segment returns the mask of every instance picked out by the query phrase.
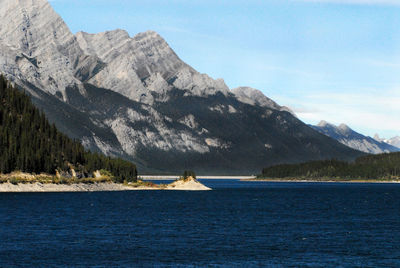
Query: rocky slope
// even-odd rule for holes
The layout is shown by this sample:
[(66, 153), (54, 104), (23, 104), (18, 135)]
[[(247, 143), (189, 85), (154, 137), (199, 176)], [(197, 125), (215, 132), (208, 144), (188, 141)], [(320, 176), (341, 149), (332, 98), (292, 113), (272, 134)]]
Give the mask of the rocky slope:
[(376, 154), (400, 151), (400, 149), (382, 141), (378, 141), (370, 137), (368, 137), (356, 132), (348, 127), (348, 126), (343, 124), (336, 126), (325, 121), (321, 121), (317, 126), (311, 126), (316, 130), (338, 141), (343, 144), (352, 148), (358, 150), (368, 153)]
[(75, 37), (63, 21), (54, 11), (46, 0), (2, 0), (0, 8), (0, 72), (31, 94), (34, 102), (59, 129), (71, 137), (81, 139), (86, 148), (135, 161), (142, 172), (180, 172), (187, 169), (194, 169), (200, 173), (233, 174), (256, 172), (267, 165), (329, 158), (352, 159), (361, 154), (315, 131), (296, 118), (285, 108), (280, 106), (255, 89), (241, 88), (230, 91), (222, 79), (214, 80), (207, 75), (199, 73), (179, 58), (162, 37), (151, 31), (131, 37), (123, 29), (97, 34), (78, 33)]

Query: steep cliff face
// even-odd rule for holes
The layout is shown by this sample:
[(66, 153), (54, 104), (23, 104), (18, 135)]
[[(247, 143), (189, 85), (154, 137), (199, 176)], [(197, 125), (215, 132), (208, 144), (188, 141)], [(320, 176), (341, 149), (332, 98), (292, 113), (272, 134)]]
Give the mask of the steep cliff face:
[(132, 37), (122, 29), (96, 34), (78, 33), (75, 37), (46, 0), (1, 0), (0, 11), (0, 71), (16, 84), (28, 90), (34, 101), (60, 129), (71, 137), (80, 139), (87, 148), (135, 161), (143, 172), (179, 172), (184, 169), (193, 169), (207, 173), (242, 173), (257, 172), (266, 165), (326, 158), (351, 159), (361, 154), (313, 130), (297, 119), (284, 107), (280, 106), (255, 89), (243, 88), (230, 91), (222, 79), (215, 80), (205, 74), (201, 74), (180, 59), (163, 38), (151, 30)]
[(330, 137), (351, 148), (368, 153), (376, 154), (400, 151), (400, 149), (382, 141), (378, 141), (370, 137), (368, 137), (356, 132), (344, 124), (336, 126), (325, 121), (321, 121), (317, 126), (311, 126), (316, 130)]
[(25, 80), (46, 91), (52, 94), (60, 94), (66, 101), (65, 88), (76, 85), (81, 87), (81, 82), (92, 76), (103, 65), (97, 57), (85, 55), (77, 42), (75, 37), (70, 31), (64, 22), (54, 11), (50, 5), (46, 0), (1, 0), (0, 15), (1, 20), (0, 35), (0, 45), (7, 46), (14, 51), (13, 59), (9, 59), (6, 64), (1, 64), (0, 71), (17, 80)]

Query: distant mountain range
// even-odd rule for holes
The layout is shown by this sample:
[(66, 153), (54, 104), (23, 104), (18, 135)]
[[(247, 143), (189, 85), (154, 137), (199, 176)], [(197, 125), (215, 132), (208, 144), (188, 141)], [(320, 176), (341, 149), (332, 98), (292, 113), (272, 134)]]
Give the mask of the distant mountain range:
[(317, 126), (310, 126), (320, 132), (332, 138), (349, 147), (363, 152), (375, 154), (394, 152), (400, 151), (400, 148), (392, 145), (396, 143), (390, 144), (378, 138), (372, 138), (361, 134), (356, 132), (344, 124), (336, 126), (325, 121), (321, 121)]
[(55, 123), (60, 130), (72, 138), (80, 139), (86, 148), (112, 156), (119, 156), (135, 162), (141, 172), (153, 173), (166, 172), (174, 173), (189, 169), (205, 174), (240, 174), (257, 173), (263, 167), (275, 164), (334, 158), (344, 160), (351, 160), (363, 154), (359, 151), (353, 150), (317, 132), (296, 118), (288, 108), (282, 107), (257, 90), (245, 87), (230, 90), (221, 78), (216, 80), (198, 72), (180, 59), (163, 38), (153, 31), (144, 32), (132, 37), (123, 29), (96, 34), (80, 33), (73, 35), (67, 26), (46, 0), (3, 0), (0, 9), (0, 70), (7, 78), (30, 94), (35, 105), (44, 111), (51, 122)]
[(400, 136), (398, 136), (388, 139), (380, 138), (378, 134), (377, 133), (374, 137), (375, 140), (389, 144), (398, 148), (400, 148)]

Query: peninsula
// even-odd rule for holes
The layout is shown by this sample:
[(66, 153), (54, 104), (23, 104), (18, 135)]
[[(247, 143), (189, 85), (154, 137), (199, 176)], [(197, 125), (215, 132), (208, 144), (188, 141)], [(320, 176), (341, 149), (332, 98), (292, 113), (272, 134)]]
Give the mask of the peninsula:
[(19, 172), (15, 172), (9, 175), (0, 175), (0, 192), (7, 192), (11, 193), (22, 192), (93, 192), (116, 191), (154, 190), (170, 190), (193, 191), (205, 191), (212, 190), (211, 188), (207, 187), (191, 176), (185, 178), (182, 177), (169, 184), (157, 184), (140, 180), (133, 182), (115, 183), (108, 177), (88, 178), (81, 180), (74, 178), (69, 179), (63, 178), (59, 179), (59, 178), (48, 175), (41, 174), (36, 176), (29, 174)]

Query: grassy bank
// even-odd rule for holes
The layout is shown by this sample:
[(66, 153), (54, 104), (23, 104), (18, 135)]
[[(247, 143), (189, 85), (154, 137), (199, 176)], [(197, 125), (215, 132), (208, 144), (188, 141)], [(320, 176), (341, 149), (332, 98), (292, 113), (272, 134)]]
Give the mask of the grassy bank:
[(54, 184), (76, 184), (81, 183), (85, 184), (102, 183), (112, 183), (112, 178), (108, 176), (103, 176), (94, 178), (84, 178), (80, 179), (76, 178), (70, 178), (60, 177), (52, 175), (46, 174), (37, 174), (39, 175), (25, 173), (21, 172), (15, 172), (8, 174), (0, 174), (0, 183), (25, 184), (31, 183)]

